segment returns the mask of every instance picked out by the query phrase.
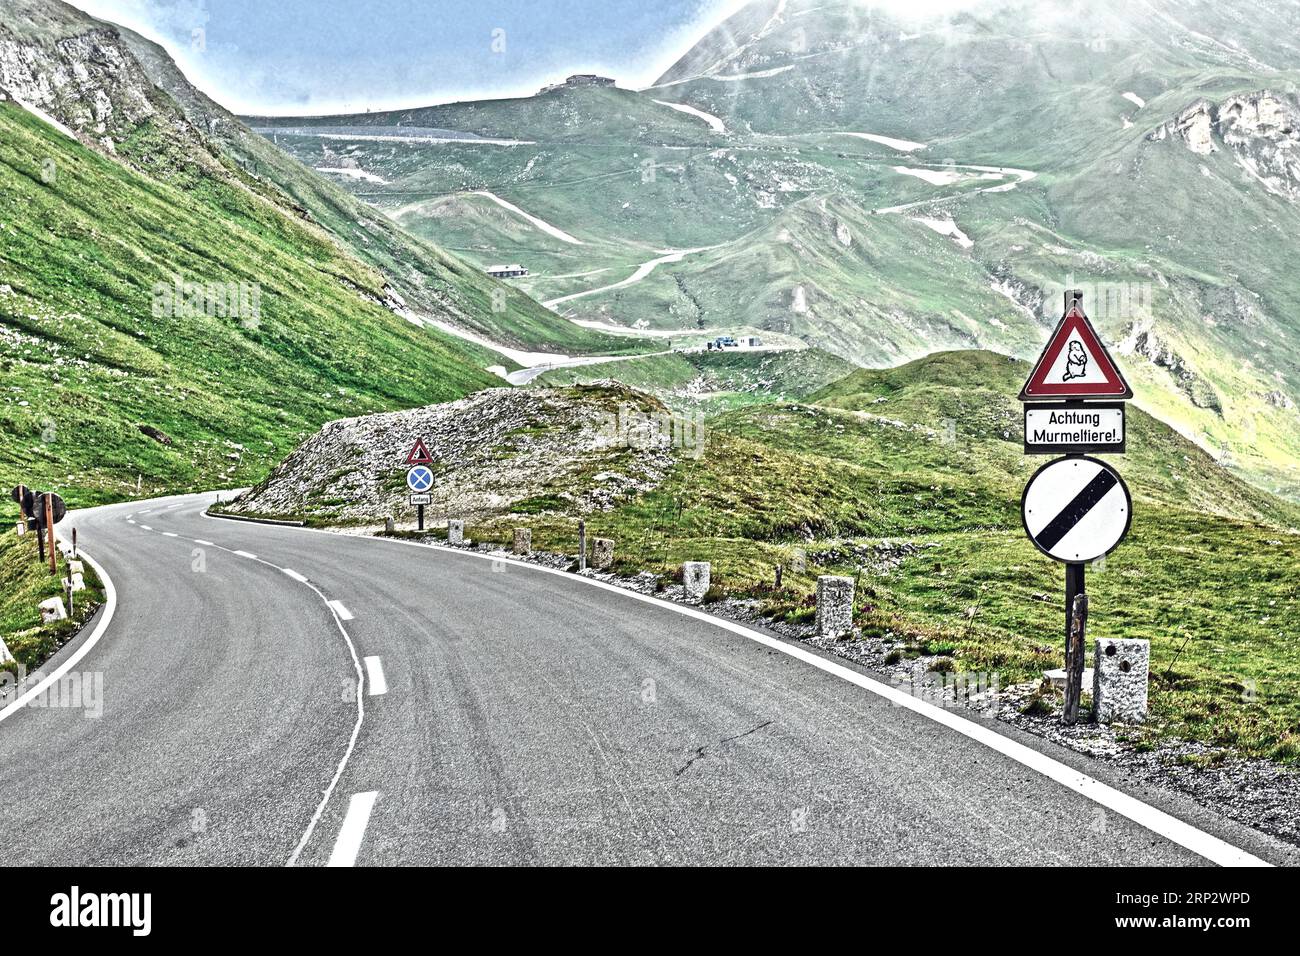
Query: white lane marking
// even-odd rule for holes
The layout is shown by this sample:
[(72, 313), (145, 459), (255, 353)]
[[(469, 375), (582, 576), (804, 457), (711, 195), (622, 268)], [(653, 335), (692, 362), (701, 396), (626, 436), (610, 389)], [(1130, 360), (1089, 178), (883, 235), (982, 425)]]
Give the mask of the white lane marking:
[(327, 602), (330, 607), (341, 620), (346, 621), (353, 620), (354, 616), (340, 600), (332, 600)]
[[(1074, 792), (1219, 865), (1269, 867), (1273, 864), (1114, 788), (981, 724), (821, 657), (802, 647), (765, 635), (737, 623), (685, 606), (561, 570), (505, 557), (439, 545), (388, 538), (355, 538), (359, 540), (443, 551), (478, 560), (503, 562), (524, 569), (581, 583), (699, 620), (746, 638), (819, 669), (943, 725), (1066, 787)], [(283, 531), (334, 534), (326, 529), (281, 527)]]
[(176, 533), (168, 532), (161, 532), (163, 536), (175, 538), (179, 536)]
[[(1273, 866), (1268, 862), (1033, 749), (980, 724), (817, 655), (803, 647), (791, 644), (695, 609), (561, 570), (495, 555), (430, 544), (386, 538), (359, 538), (355, 539), (444, 551), (479, 560), (500, 561), (523, 568), (580, 582), (717, 626), (833, 675), (943, 725), (1063, 785), (1074, 792), (1221, 866)], [(285, 530), (332, 534), (324, 529), (290, 528)]]
[[(92, 632), (68, 658), (21, 696), (0, 710), (1, 722), (26, 705), (28, 701), (41, 694), (51, 685), (58, 681), (95, 646), (106, 631), (114, 616), (117, 606), (117, 593), (111, 578), (103, 567), (79, 547), (78, 558), (88, 563), (99, 577), (105, 592), (105, 603), (102, 616)], [(67, 540), (63, 532), (56, 528), (56, 536), (61, 540)]]
[(150, 526), (146, 525), (140, 525), (139, 527), (143, 530), (147, 531), (151, 531), (153, 530)]
[(327, 865), (331, 867), (350, 867), (354, 865), (378, 792), (370, 791), (352, 795), (346, 815)]
[(202, 539), (193, 539), (194, 543), (205, 546), (214, 547), (214, 543), (210, 541)]
[(246, 551), (238, 550), (234, 550), (231, 552), (235, 555), (250, 559), (257, 559), (256, 555)]
[(128, 523), (133, 525), (137, 523), (132, 519), (128, 519)]
[(307, 583), (308, 579), (304, 576), (290, 568), (281, 568), (282, 572), (291, 578), (302, 583)]
[(381, 658), (377, 656), (365, 656), (364, 661), (367, 672), (370, 697), (386, 694), (388, 689), (382, 666)]

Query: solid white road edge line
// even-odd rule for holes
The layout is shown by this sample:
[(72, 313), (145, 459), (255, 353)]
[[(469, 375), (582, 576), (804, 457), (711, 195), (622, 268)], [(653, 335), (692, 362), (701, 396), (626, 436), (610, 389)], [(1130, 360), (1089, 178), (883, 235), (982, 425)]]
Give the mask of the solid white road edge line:
[[(23, 707), (33, 698), (60, 679), (96, 645), (107, 629), (113, 618), (117, 605), (117, 594), (111, 578), (102, 566), (78, 547), (77, 558), (89, 564), (99, 577), (105, 592), (105, 603), (102, 615), (92, 632), (69, 657), (28, 691), (0, 710), (0, 721), (4, 720)], [(56, 535), (61, 541), (67, 538), (56, 527)]]
[(237, 556), (256, 560), (257, 556), (249, 552), (241, 550), (234, 550), (230, 552)]
[(351, 798), (346, 815), (327, 865), (331, 867), (350, 867), (354, 865), (371, 814), (378, 795), (375, 791), (354, 794)]
[[(488, 553), (471, 551), (435, 544), (359, 535), (353, 539), (441, 551), (484, 561), (502, 561), (534, 572), (555, 575), (706, 622), (801, 661), (943, 725), (1060, 784), (1082, 796), (1221, 866), (1268, 866), (1272, 864), (1136, 798), (1122, 792), (994, 730), (886, 684), (867, 677), (843, 665), (825, 659), (800, 646), (765, 635), (740, 624), (698, 610), (566, 571), (509, 558), (504, 552)], [(325, 529), (276, 526), (285, 531), (338, 535)], [(200, 511), (202, 517), (218, 521)]]
[[(506, 557), (503, 552), (491, 553), (475, 552), (440, 545), (369, 536), (352, 536), (358, 539), (436, 550), (488, 561), (500, 561), (536, 572), (560, 576), (703, 621), (800, 660), (947, 727), (1063, 785), (1074, 792), (1221, 866), (1270, 866), (1274, 865), (1190, 824), (972, 720), (918, 698), (837, 663), (825, 659), (800, 646), (773, 638), (734, 622), (698, 610), (565, 571)], [(324, 529), (286, 528), (290, 531), (337, 534)]]
[(367, 672), (369, 691), (369, 696), (376, 696), (386, 694), (388, 690), (380, 656), (365, 656), (364, 661)]

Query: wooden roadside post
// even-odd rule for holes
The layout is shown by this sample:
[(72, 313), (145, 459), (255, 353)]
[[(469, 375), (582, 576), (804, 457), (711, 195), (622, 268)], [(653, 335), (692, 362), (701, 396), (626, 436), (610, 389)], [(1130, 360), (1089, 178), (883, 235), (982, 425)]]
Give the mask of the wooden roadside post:
[(775, 567), (775, 587), (778, 591), (782, 588), (783, 578), (783, 565), (777, 564)]
[(587, 555), (586, 532), (585, 519), (580, 519), (578, 529), (579, 565), (579, 571), (585, 571), (586, 567)]
[(1072, 725), (1077, 722), (1081, 696), (1085, 659), (1085, 640), (1088, 609), (1088, 598), (1086, 593), (1079, 593), (1074, 598), (1066, 660), (1066, 680), (1063, 724)]
[(55, 529), (53, 498), (53, 493), (47, 492), (44, 498), (46, 533), (48, 537), (49, 564), (51, 574), (57, 574)]

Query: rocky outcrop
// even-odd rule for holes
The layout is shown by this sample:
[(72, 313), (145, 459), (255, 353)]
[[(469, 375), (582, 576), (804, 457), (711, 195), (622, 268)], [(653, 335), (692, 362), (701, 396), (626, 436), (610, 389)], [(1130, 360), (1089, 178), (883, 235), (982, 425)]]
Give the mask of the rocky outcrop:
[(1293, 96), (1264, 90), (1230, 96), (1218, 104), (1202, 99), (1190, 105), (1173, 119), (1154, 130), (1148, 138), (1154, 141), (1177, 137), (1193, 153), (1204, 156), (1216, 151), (1220, 144), (1230, 150), (1243, 168), (1272, 192), (1290, 199), (1300, 198), (1300, 110)]
[(1210, 410), (1222, 415), (1222, 401), (1211, 383), (1191, 367), (1179, 353), (1156, 333), (1151, 322), (1145, 320), (1134, 323), (1118, 350), (1123, 354), (1138, 356), (1167, 371), (1178, 387), (1196, 407)]
[(277, 517), (307, 517), (329, 524), (381, 524), (387, 516), (397, 516), (399, 523), (415, 518), (407, 496), (405, 455), (419, 437), (434, 458), (429, 517), (477, 520), (514, 513), (579, 513), (610, 509), (658, 486), (674, 461), (675, 434), (666, 408), (652, 398), (623, 387), (611, 385), (560, 389), (487, 389), (456, 402), (331, 422), (302, 444), (259, 485), (228, 506), (232, 513)]
[(1173, 119), (1165, 123), (1149, 134), (1148, 139), (1155, 141), (1161, 141), (1171, 137), (1180, 139), (1194, 153), (1206, 155), (1216, 150), (1212, 131), (1214, 126), (1214, 106), (1207, 100), (1201, 99), (1188, 106)]

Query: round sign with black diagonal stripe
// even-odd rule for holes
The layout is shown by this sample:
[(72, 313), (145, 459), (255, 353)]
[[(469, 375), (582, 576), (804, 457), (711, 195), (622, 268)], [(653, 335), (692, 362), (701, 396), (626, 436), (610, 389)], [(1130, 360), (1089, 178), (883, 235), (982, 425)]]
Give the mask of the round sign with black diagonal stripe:
[(1129, 529), (1132, 517), (1132, 500), (1124, 481), (1114, 469), (1096, 458), (1073, 456), (1055, 460), (1040, 468), (1028, 482), (1022, 500), (1022, 517), (1027, 534), (1038, 549), (1056, 560), (1067, 563), (1086, 563), (1108, 554), (1123, 540)]

